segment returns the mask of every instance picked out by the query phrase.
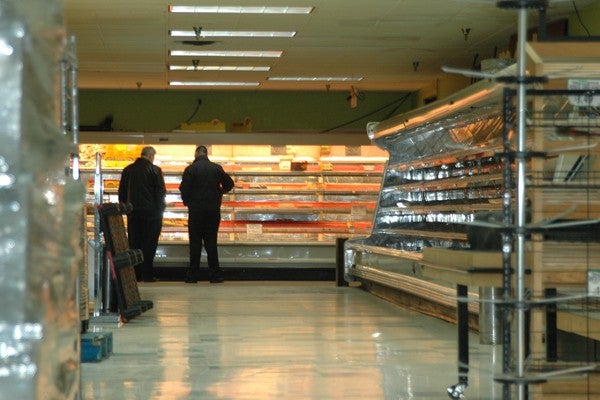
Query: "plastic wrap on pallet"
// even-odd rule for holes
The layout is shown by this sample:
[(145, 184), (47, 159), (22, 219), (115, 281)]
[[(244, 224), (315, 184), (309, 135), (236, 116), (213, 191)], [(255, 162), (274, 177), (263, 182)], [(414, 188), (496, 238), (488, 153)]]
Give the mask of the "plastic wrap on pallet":
[[(375, 140), (376, 144), (390, 152), (390, 164), (421, 160), (436, 155), (473, 147), (483, 147), (501, 131), (502, 123), (502, 114), (498, 104), (492, 105), (485, 105), (479, 108), (467, 109), (450, 118), (431, 122), (401, 131), (394, 135), (385, 136)], [(498, 142), (498, 147), (502, 142)]]
[[(427, 247), (436, 247), (461, 249), (469, 248), (466, 223), (474, 220), (477, 212), (500, 202), (502, 197), (501, 182), (502, 161), (493, 154), (502, 148), (502, 135), (504, 127), (501, 97), (501, 85), (482, 81), (449, 98), (378, 123), (371, 123), (368, 127), (368, 133), (374, 144), (388, 152), (389, 160), (384, 173), (383, 181), (370, 236), (350, 239), (345, 244), (347, 259), (345, 266), (348, 280), (353, 264), (372, 265), (383, 271), (394, 271), (398, 268), (387, 260), (395, 256), (390, 252), (399, 252), (405, 260), (408, 254), (414, 253), (416, 257)], [(412, 268), (409, 262), (406, 267)]]
[(80, 254), (78, 233), (83, 205), (84, 191), (81, 183), (66, 179), (65, 166), (69, 154), (74, 150), (59, 127), (57, 106), (59, 102), (58, 85), (60, 58), (64, 44), (64, 32), (62, 24), (62, 2), (57, 0), (8, 0), (0, 2), (0, 78), (3, 83), (0, 87), (0, 136), (2, 144), (0, 150), (0, 295), (0, 399), (71, 399), (76, 397), (79, 385), (79, 321), (76, 294), (76, 278)]
[[(389, 161), (384, 174), (383, 182), (373, 223), (372, 233), (369, 237), (350, 240), (346, 245), (362, 244), (377, 247), (419, 252), (430, 246), (463, 249), (500, 249), (499, 233), (490, 229), (472, 226), (467, 227), (466, 223), (476, 220), (492, 222), (501, 218), (502, 184), (502, 160), (493, 153), (501, 150), (504, 125), (500, 84), (480, 82), (450, 98), (379, 123), (371, 123), (368, 128), (370, 136), (375, 144), (389, 152)], [(530, 113), (527, 124), (546, 127), (545, 135), (551, 140), (573, 140), (577, 133), (563, 128), (565, 120), (571, 125), (578, 121), (573, 115), (589, 112), (589, 108), (575, 110), (565, 94), (542, 97), (542, 114)], [(533, 171), (531, 179), (557, 180), (557, 173), (549, 174), (555, 167), (549, 166), (537, 174)], [(556, 163), (557, 157), (552, 157), (546, 163)], [(581, 174), (582, 179), (590, 179), (589, 175)], [(589, 131), (591, 125), (588, 121), (586, 126)], [(573, 169), (567, 168), (566, 175)], [(437, 237), (442, 232), (445, 237)]]
[[(482, 152), (490, 152), (490, 146), (500, 146), (503, 125), (499, 103), (470, 109), (449, 118), (418, 126), (378, 139), (378, 144), (383, 146), (390, 154), (373, 226), (373, 235), (368, 239), (368, 244), (422, 252), (423, 247), (436, 246), (461, 248), (468, 247), (464, 240), (439, 239), (402, 234), (401, 231), (414, 230), (425, 232), (429, 230), (443, 230), (449, 233), (466, 233), (465, 223), (474, 220), (474, 213), (470, 207), (460, 207), (461, 204), (477, 202), (481, 203), (500, 198), (502, 193), (498, 182), (493, 180), (493, 172), (500, 172), (500, 161), (491, 156), (474, 160), (437, 165), (427, 164), (427, 157), (480, 147)], [(463, 187), (454, 182), (445, 186), (443, 180), (471, 176), (476, 174), (486, 175), (491, 178), (478, 180), (477, 186)], [(429, 190), (423, 185), (434, 181), (440, 182)]]

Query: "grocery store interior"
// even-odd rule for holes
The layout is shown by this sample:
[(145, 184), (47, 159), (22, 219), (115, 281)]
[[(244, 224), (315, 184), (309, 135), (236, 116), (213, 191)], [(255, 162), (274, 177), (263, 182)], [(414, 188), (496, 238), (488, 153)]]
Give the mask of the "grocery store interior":
[[(600, 0), (373, 0), (290, 0), (212, 2), (204, 0), (167, 1), (7, 0), (0, 4), (1, 145), (0, 150), (0, 315), (0, 399), (152, 400), (165, 399), (479, 399), (600, 399)], [(225, 282), (210, 283), (204, 251), (198, 283), (184, 282), (189, 260), (188, 210), (180, 198), (179, 183), (199, 144), (234, 179), (235, 187), (223, 196), (217, 248)], [(153, 146), (166, 185), (166, 207), (153, 268), (156, 281), (138, 281), (135, 272), (144, 258), (140, 249), (130, 248), (126, 228), (131, 206), (119, 203), (118, 190), (122, 170), (136, 160), (145, 146)]]

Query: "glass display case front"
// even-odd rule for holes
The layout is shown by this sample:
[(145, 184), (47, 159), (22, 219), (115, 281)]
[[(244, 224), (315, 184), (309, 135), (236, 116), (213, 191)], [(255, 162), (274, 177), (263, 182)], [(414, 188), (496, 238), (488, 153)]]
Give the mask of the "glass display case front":
[[(263, 262), (268, 263), (331, 264), (335, 258), (333, 247), (337, 239), (367, 234), (370, 230), (386, 158), (382, 152), (372, 146), (352, 150), (352, 155), (347, 155), (347, 146), (287, 146), (283, 149), (266, 146), (211, 145), (209, 149), (209, 159), (222, 165), (235, 181), (235, 188), (223, 196), (222, 221), (219, 233), (220, 251), (233, 263)], [(195, 145), (157, 145), (156, 164), (162, 168), (167, 189), (167, 204), (156, 262), (168, 264), (182, 264), (187, 262), (187, 208), (183, 205), (178, 188), (183, 170), (192, 160)], [(80, 153), (88, 155), (84, 160), (90, 159), (92, 153), (103, 152), (103, 202), (118, 202), (117, 189), (122, 168), (134, 160), (141, 150), (142, 145), (89, 145)], [(88, 201), (92, 202), (93, 164), (84, 162), (83, 175), (90, 188)], [(298, 252), (299, 246), (308, 250)]]

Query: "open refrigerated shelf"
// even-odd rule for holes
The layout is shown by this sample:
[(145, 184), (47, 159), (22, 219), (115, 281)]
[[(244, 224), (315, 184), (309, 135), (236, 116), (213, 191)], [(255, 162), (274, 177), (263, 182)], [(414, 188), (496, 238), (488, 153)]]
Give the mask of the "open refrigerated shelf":
[[(236, 184), (232, 191), (224, 195), (221, 212), (222, 220), (219, 232), (219, 246), (220, 260), (223, 267), (306, 268), (327, 268), (333, 271), (336, 265), (336, 242), (338, 238), (348, 238), (369, 233), (386, 158), (362, 157), (331, 157), (305, 163), (304, 170), (289, 170), (289, 157), (268, 157), (250, 157), (214, 157), (210, 160), (216, 159), (232, 177)], [(184, 166), (163, 161), (162, 165), (167, 192), (163, 226), (155, 260), (156, 267), (186, 267), (188, 262), (187, 208), (182, 203), (178, 188)], [(112, 167), (103, 169), (104, 202), (118, 202), (117, 190), (122, 167), (115, 168), (115, 164), (127, 162), (112, 159), (107, 164)], [(91, 172), (84, 168), (82, 175), (91, 182)]]

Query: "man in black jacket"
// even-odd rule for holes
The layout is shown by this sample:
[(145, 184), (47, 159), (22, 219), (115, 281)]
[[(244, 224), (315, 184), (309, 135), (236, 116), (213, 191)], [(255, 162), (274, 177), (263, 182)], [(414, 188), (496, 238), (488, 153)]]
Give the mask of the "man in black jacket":
[(144, 260), (142, 264), (135, 267), (137, 279), (149, 282), (155, 281), (153, 263), (162, 226), (163, 213), (165, 209), (165, 201), (166, 189), (162, 171), (159, 167), (153, 164), (156, 152), (153, 147), (147, 146), (142, 149), (140, 157), (133, 163), (124, 168), (122, 172), (118, 192), (119, 203), (131, 203), (133, 207), (132, 211), (127, 215), (128, 237), (130, 248), (142, 250)]
[(223, 282), (223, 273), (220, 267), (217, 248), (217, 239), (221, 216), (220, 211), (223, 194), (229, 192), (234, 186), (233, 180), (223, 169), (220, 165), (212, 162), (208, 158), (208, 152), (206, 146), (198, 146), (195, 152), (195, 161), (184, 170), (181, 183), (179, 187), (183, 203), (188, 207), (188, 225), (190, 256), (189, 267), (185, 282), (194, 283), (198, 282), (202, 245), (206, 248), (209, 277), (209, 281), (213, 283)]

